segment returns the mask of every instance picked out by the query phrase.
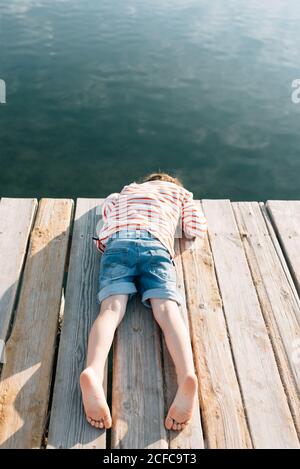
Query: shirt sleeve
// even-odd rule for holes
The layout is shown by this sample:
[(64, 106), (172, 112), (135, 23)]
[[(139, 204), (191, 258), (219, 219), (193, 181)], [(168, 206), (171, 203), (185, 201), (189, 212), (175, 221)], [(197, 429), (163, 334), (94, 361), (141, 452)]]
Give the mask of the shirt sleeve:
[(204, 239), (207, 233), (207, 221), (202, 211), (199, 203), (193, 200), (193, 193), (187, 192), (183, 202), (182, 211), (182, 226), (183, 232), (188, 239), (194, 238), (196, 237)]

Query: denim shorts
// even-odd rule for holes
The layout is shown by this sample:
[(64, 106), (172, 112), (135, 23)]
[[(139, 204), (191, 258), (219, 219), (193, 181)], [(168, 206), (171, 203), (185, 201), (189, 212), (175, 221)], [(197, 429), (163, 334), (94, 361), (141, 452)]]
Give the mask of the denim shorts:
[(119, 294), (129, 294), (129, 299), (138, 292), (140, 294), (142, 303), (147, 307), (151, 308), (150, 298), (170, 299), (182, 304), (182, 297), (177, 288), (175, 263), (166, 247), (155, 237), (151, 233), (146, 230), (120, 230), (108, 238), (105, 249), (100, 261), (99, 290), (97, 297), (99, 303), (109, 296)]

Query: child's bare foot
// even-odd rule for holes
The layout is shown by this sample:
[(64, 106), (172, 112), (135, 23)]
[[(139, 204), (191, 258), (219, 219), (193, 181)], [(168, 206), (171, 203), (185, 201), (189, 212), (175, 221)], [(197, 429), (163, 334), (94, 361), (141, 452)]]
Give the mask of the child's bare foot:
[(179, 431), (184, 429), (189, 422), (192, 416), (197, 392), (197, 379), (196, 375), (188, 375), (183, 381), (178, 388), (176, 395), (165, 420), (165, 425), (168, 430), (175, 430)]
[(92, 368), (87, 368), (80, 374), (80, 383), (82, 394), (83, 402), (87, 420), (92, 425), (98, 428), (110, 428), (112, 424), (111, 414), (106, 400), (102, 384), (100, 383), (99, 379)]

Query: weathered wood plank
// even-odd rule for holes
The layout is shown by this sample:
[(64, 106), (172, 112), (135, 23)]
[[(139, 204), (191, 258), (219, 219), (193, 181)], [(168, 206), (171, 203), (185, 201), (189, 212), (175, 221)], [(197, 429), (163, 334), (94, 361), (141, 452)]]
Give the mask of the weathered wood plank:
[(274, 228), (269, 211), (268, 211), (265, 203), (259, 201), (260, 208), (267, 226), (271, 238), (278, 257), (279, 258), (287, 279), (289, 283), (290, 288), (294, 295), (295, 300), (300, 308), (300, 300), (294, 281), (289, 268), (284, 254), (281, 247)]
[(273, 200), (267, 201), (266, 205), (271, 217), (275, 229), (286, 257), (290, 269), (293, 276), (298, 293), (300, 296), (300, 201), (278, 201)]
[(60, 307), (64, 267), (68, 243), (69, 228), (72, 211), (72, 200), (44, 199), (40, 202), (37, 216), (31, 236), (15, 323), (6, 348), (7, 363), (4, 365), (0, 387), (0, 440), (1, 448), (39, 448), (41, 444), (47, 411), (58, 318)]
[[(191, 422), (184, 430), (179, 432), (171, 430), (169, 433), (169, 447), (172, 449), (204, 449), (204, 443), (201, 422), (199, 402), (197, 397), (196, 407)], [(164, 384), (166, 408), (166, 414), (176, 394), (177, 386), (176, 371), (171, 357), (168, 351), (164, 338), (162, 338), (163, 350), (163, 361), (164, 365), (163, 369), (164, 377)], [(180, 252), (179, 241), (177, 240), (175, 244), (175, 251), (176, 255), (175, 259), (177, 276), (177, 286), (185, 301), (184, 283), (182, 265), (180, 257)], [(189, 323), (186, 302), (184, 301), (180, 307), (180, 311), (188, 330), (189, 330)]]
[(300, 371), (299, 364), (295, 360), (295, 346), (300, 340), (300, 308), (291, 289), (281, 262), (277, 254), (271, 237), (259, 206), (258, 202), (241, 202), (232, 204), (233, 206), (248, 262), (259, 299), (261, 307), (276, 357), (281, 376), (298, 433), (300, 432), (300, 402), (299, 398), (300, 388)]
[[(113, 416), (114, 426), (112, 430), (112, 448), (167, 448), (169, 443), (170, 448), (204, 448), (199, 408), (197, 405), (192, 423), (182, 432), (165, 432), (164, 423), (167, 410), (173, 399), (177, 389), (176, 377), (174, 366), (163, 339), (161, 352), (161, 332), (155, 322), (152, 313), (141, 305), (139, 298), (135, 298), (129, 303), (125, 317), (118, 329), (114, 343), (113, 388)], [(183, 281), (180, 260), (177, 264), (177, 269), (183, 291)], [(182, 307), (182, 313), (188, 327), (186, 307)], [(161, 356), (163, 351), (164, 370), (162, 369)], [(164, 408), (164, 391), (165, 393), (166, 408)]]
[(189, 315), (191, 334), (196, 368), (199, 381), (199, 391), (202, 419), (206, 443), (209, 448), (251, 448), (251, 443), (238, 382), (235, 372), (222, 305), (217, 283), (212, 256), (208, 240), (192, 242), (182, 238), (181, 245), (181, 253), (184, 273), (188, 311)]
[[(79, 376), (85, 366), (87, 343), (90, 330), (99, 310), (96, 297), (98, 290), (98, 277), (100, 258), (100, 254), (95, 247), (91, 237), (96, 234), (96, 225), (99, 220), (98, 210), (102, 203), (102, 199), (78, 199), (76, 208), (65, 299), (65, 304), (53, 398), (51, 412), (48, 440), (48, 448), (106, 448), (106, 431), (94, 428), (86, 421), (79, 384)], [(104, 384), (105, 392), (107, 387), (107, 370), (106, 368)]]
[(280, 378), (272, 348), (260, 307), (255, 288), (253, 284), (242, 243), (235, 220), (232, 208), (229, 201), (203, 200), (203, 207), (210, 229), (209, 233), (219, 286), (222, 297), (236, 368), (246, 409), (249, 427), (254, 447), (259, 448), (299, 448), (299, 443), (293, 421)]
[(37, 205), (36, 199), (14, 199), (2, 198), (0, 205), (0, 307), (0, 340), (5, 342), (10, 324), (16, 299), (17, 289), (19, 284), (21, 272), (25, 257), (27, 244)]
[(129, 303), (124, 317), (116, 332), (113, 349), (112, 416), (113, 422), (111, 448), (127, 449), (154, 448), (168, 448), (167, 434), (164, 425), (164, 401), (160, 335), (158, 327), (153, 318), (151, 311), (142, 305), (139, 297), (135, 295)]

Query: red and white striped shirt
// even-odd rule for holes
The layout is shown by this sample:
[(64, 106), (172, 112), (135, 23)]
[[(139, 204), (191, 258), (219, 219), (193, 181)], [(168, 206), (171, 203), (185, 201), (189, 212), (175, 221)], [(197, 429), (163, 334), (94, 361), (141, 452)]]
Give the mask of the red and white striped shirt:
[(184, 236), (189, 239), (196, 237), (204, 238), (207, 231), (207, 222), (199, 204), (193, 200), (193, 193), (174, 183), (165, 181), (155, 180), (139, 184), (135, 182), (125, 186), (120, 193), (110, 194), (102, 204), (102, 225), (97, 233), (98, 237), (96, 245), (100, 251), (104, 253), (106, 241), (113, 233), (125, 229), (146, 229), (167, 248), (172, 257), (174, 257), (174, 239)]

